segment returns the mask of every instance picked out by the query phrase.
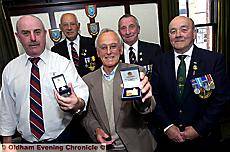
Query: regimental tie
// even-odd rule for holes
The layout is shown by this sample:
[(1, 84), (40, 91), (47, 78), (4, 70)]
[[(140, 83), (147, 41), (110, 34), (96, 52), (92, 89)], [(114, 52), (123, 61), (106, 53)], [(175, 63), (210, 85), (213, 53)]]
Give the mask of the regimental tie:
[(179, 60), (180, 58), (180, 62), (177, 72), (177, 78), (178, 90), (178, 92), (179, 90), (178, 95), (180, 101), (183, 94), (184, 88), (186, 77), (186, 65), (184, 59), (188, 56), (186, 55), (178, 55)]
[(30, 125), (31, 133), (39, 140), (44, 133), (45, 132), (43, 118), (42, 106), (41, 93), (40, 79), (39, 70), (37, 63), (38, 63), (40, 59), (39, 57), (37, 58), (30, 58), (29, 60), (31, 61), (32, 65), (31, 71), (30, 88)]
[(74, 47), (74, 42), (70, 42), (71, 48), (71, 50), (73, 61), (76, 67), (79, 66), (79, 57), (77, 52), (75, 48)]
[(136, 62), (136, 56), (133, 50), (135, 48), (131, 47), (129, 49), (129, 56), (130, 64), (135, 64)]

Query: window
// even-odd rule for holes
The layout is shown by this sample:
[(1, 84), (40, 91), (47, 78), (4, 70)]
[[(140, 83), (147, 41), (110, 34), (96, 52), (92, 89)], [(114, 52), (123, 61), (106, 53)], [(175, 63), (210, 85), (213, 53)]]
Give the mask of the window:
[(179, 15), (183, 16), (187, 16), (193, 19), (194, 22), (197, 29), (197, 36), (195, 42), (195, 44), (199, 47), (210, 50), (215, 50), (216, 48), (215, 44), (216, 38), (216, 30), (217, 32), (216, 25), (216, 19), (215, 17), (217, 12), (215, 13), (216, 4), (217, 6), (216, 0), (179, 0)]

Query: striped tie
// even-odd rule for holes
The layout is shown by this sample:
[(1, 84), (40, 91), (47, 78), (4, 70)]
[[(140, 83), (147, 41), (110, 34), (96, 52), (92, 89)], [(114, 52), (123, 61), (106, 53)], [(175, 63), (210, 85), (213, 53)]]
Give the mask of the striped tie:
[(135, 64), (136, 62), (136, 56), (133, 50), (135, 48), (131, 47), (129, 49), (129, 56), (130, 64)]
[(77, 52), (73, 45), (75, 44), (72, 42), (70, 42), (71, 48), (71, 50), (73, 61), (76, 67), (80, 66), (79, 65), (79, 57)]
[(31, 61), (32, 65), (31, 71), (30, 88), (30, 123), (31, 133), (39, 140), (44, 133), (45, 132), (44, 127), (43, 117), (42, 108), (41, 91), (40, 82), (39, 69), (37, 65), (37, 64), (40, 59), (39, 57), (37, 58), (30, 58), (29, 60)]

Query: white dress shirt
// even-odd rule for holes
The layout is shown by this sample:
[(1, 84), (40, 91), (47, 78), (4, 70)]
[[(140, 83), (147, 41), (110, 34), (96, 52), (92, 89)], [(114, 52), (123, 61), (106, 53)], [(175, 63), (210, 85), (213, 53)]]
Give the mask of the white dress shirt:
[(131, 47), (133, 47), (133, 50), (131, 50), (135, 53), (136, 59), (137, 62), (138, 60), (138, 41), (137, 41), (131, 46), (127, 45), (129, 44), (124, 43), (124, 55), (125, 63), (130, 63), (129, 54), (130, 50), (128, 49)]
[(66, 38), (68, 51), (70, 58), (70, 60), (73, 61), (71, 48), (71, 44), (69, 43), (73, 42), (74, 43), (73, 46), (77, 52), (78, 56), (81, 56), (79, 54), (80, 50), (79, 52), (80, 46), (80, 36), (78, 35), (76, 39), (74, 41), (70, 41), (67, 39)]
[[(3, 72), (2, 79), (2, 86), (0, 94), (0, 135), (5, 136), (11, 136), (15, 133), (16, 127), (18, 131), (22, 136), (25, 140), (32, 142), (38, 140), (31, 134), (30, 127), (30, 121), (29, 117), (30, 113), (30, 81), (31, 69), (32, 63), (28, 60), (29, 56), (27, 54), (23, 54), (18, 57), (10, 62), (5, 68)], [(59, 55), (48, 50), (45, 50), (40, 56), (41, 59), (38, 64), (40, 75), (41, 93), (42, 99), (43, 113), (43, 117), (45, 129), (45, 133), (43, 135), (39, 140), (51, 140), (55, 139), (59, 136), (69, 123), (73, 117), (71, 113), (62, 111), (59, 106), (54, 96), (54, 91), (55, 87), (52, 81), (52, 77), (60, 74), (64, 74), (67, 83), (72, 83), (75, 91), (76, 95), (81, 98), (85, 101), (85, 109), (88, 101), (89, 92), (87, 86), (80, 76), (79, 76), (73, 63), (67, 59)]]
[[(190, 49), (186, 52), (184, 54), (180, 54), (174, 51), (175, 65), (175, 74), (177, 79), (177, 72), (179, 65), (181, 61), (178, 57), (180, 55), (187, 55), (185, 59), (184, 59), (186, 66), (186, 78), (189, 70), (189, 69), (191, 58), (194, 46), (193, 44)], [(173, 124), (170, 124), (170, 125), (165, 128), (164, 127), (164, 132), (168, 130), (172, 125), (173, 127)]]

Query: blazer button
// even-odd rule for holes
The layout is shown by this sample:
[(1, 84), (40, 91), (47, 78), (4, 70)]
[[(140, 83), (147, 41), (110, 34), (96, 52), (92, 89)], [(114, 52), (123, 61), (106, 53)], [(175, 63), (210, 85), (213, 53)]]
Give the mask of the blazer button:
[(181, 110), (179, 110), (179, 113), (182, 114), (184, 112)]

